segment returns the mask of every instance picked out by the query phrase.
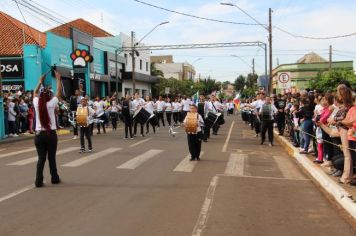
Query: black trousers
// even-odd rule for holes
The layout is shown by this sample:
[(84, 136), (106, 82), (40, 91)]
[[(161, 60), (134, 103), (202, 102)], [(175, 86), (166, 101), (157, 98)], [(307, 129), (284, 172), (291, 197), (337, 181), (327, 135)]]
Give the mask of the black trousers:
[(155, 125), (153, 123), (153, 119), (150, 119), (146, 124), (146, 133), (149, 133), (149, 125), (151, 125), (154, 133), (156, 132)]
[(285, 113), (283, 112), (278, 112), (277, 115), (276, 119), (277, 123), (277, 127), (278, 127), (279, 134), (283, 135), (284, 134), (285, 126)]
[(180, 114), (180, 122), (182, 123), (184, 120), (187, 114), (187, 111), (182, 111)]
[(35, 140), (35, 144), (38, 156), (38, 159), (36, 173), (36, 184), (42, 184), (43, 182), (43, 171), (46, 160), (48, 156), (48, 159), (49, 165), (52, 182), (54, 181), (58, 181), (59, 177), (57, 172), (56, 161), (56, 155), (58, 139), (55, 129), (48, 134), (47, 131), (36, 132)]
[(116, 112), (112, 112), (111, 114), (110, 112), (110, 116), (112, 124), (112, 127), (115, 131), (117, 128), (118, 114)]
[(207, 126), (204, 126), (203, 139), (206, 141), (209, 137), (210, 139), (210, 131), (211, 127)]
[(255, 130), (255, 133), (258, 134), (261, 132), (261, 122), (258, 116), (254, 115), (253, 114), (254, 119), (253, 120), (254, 123), (253, 126)]
[(134, 120), (134, 135), (138, 134), (137, 133), (137, 125), (140, 124), (141, 128), (141, 135), (144, 135), (144, 124), (143, 124), (139, 122)]
[(133, 137), (132, 130), (132, 117), (130, 116), (123, 116), (123, 118), (125, 126), (125, 137), (128, 138), (128, 131), (129, 133), (131, 138)]
[(104, 113), (103, 115), (97, 118), (102, 121), (104, 122), (101, 122), (97, 123), (97, 127), (98, 133), (102, 133), (100, 131), (100, 126), (102, 126), (104, 134), (105, 132), (106, 134), (105, 123), (105, 118), (106, 120), (105, 115)]
[(166, 118), (169, 126), (171, 126), (172, 114), (172, 112), (166, 112)]
[(221, 126), (217, 124), (217, 122), (213, 125), (212, 130), (213, 128), (213, 134), (217, 135), (218, 133), (218, 131), (220, 127)]
[(202, 135), (200, 131), (198, 134), (187, 134), (188, 145), (190, 154), (191, 154), (191, 159), (195, 159), (200, 158), (201, 146), (201, 141), (202, 143), (201, 137)]
[(173, 120), (175, 124), (178, 124), (179, 118), (179, 112), (173, 112)]
[(80, 139), (81, 149), (84, 150), (85, 150), (85, 144), (84, 135), (87, 139), (88, 143), (88, 149), (91, 150), (92, 148), (91, 132), (90, 127), (80, 127)]
[[(331, 161), (331, 160), (334, 155), (334, 145), (331, 144), (327, 142), (323, 142), (323, 154), (326, 160)], [(322, 129), (322, 139), (327, 141), (332, 142), (332, 140), (328, 134)]]
[(162, 125), (165, 126), (164, 117), (163, 113), (164, 114), (163, 112), (157, 112), (157, 115), (156, 113), (158, 120), (158, 127), (160, 127), (160, 119), (162, 121)]
[(261, 130), (262, 128), (261, 137), (261, 142), (263, 142), (265, 141), (266, 131), (268, 131), (268, 136), (269, 142), (273, 144), (273, 125), (274, 121), (272, 120), (265, 120), (261, 121)]

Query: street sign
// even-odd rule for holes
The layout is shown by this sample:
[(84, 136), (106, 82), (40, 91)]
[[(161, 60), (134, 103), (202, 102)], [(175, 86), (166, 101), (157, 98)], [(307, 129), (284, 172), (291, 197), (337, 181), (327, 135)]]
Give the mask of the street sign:
[(169, 94), (170, 92), (170, 87), (165, 87), (165, 94)]
[(291, 87), (291, 73), (289, 72), (283, 72), (278, 74), (278, 88), (283, 89), (290, 89)]

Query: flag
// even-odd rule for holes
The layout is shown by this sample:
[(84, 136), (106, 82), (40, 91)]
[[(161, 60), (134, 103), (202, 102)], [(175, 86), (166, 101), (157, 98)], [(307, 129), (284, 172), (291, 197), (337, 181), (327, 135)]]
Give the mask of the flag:
[(199, 99), (199, 91), (197, 91), (193, 96), (193, 100), (194, 104), (197, 104)]
[(240, 94), (237, 94), (234, 99), (233, 101), (237, 110), (240, 110)]

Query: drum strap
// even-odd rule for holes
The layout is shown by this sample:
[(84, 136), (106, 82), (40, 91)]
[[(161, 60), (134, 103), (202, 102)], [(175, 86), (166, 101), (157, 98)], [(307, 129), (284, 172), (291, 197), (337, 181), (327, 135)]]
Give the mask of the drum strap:
[(219, 112), (216, 108), (213, 102), (212, 101), (212, 105), (216, 112)]

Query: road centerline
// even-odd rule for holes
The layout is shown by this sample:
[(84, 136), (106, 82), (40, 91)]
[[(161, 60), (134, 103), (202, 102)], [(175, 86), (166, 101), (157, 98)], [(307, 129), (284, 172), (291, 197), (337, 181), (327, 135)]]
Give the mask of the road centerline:
[(227, 151), (227, 147), (230, 139), (233, 127), (235, 123), (235, 121), (232, 121), (228, 134), (223, 147), (222, 150), (222, 152), (226, 152)]

